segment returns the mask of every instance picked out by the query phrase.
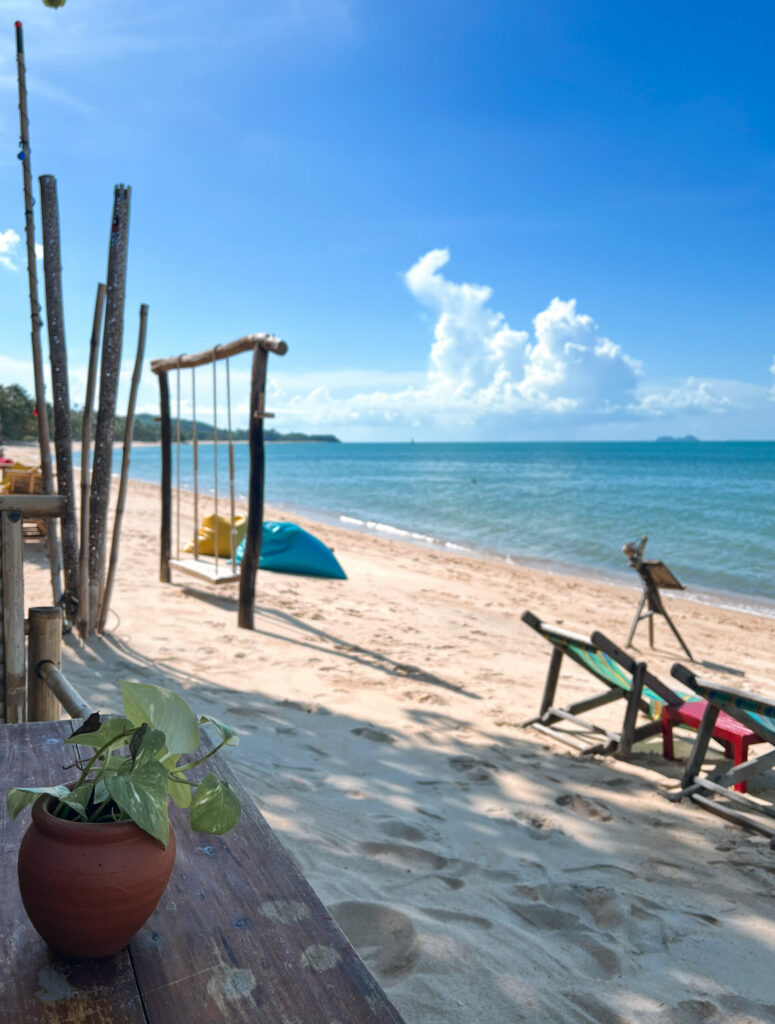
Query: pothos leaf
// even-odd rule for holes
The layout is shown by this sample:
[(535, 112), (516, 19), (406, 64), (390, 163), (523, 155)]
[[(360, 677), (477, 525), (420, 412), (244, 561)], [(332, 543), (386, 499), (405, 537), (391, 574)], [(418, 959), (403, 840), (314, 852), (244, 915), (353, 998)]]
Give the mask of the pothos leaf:
[(183, 698), (172, 691), (155, 685), (138, 683), (122, 680), (120, 684), (122, 692), (125, 714), (137, 727), (147, 722), (151, 727), (165, 734), (167, 751), (171, 754), (193, 753), (200, 744), (199, 728), (195, 716)]
[(7, 809), (10, 817), (13, 821), (22, 810), (36, 799), (40, 794), (47, 794), (62, 800), (69, 795), (70, 791), (66, 785), (58, 785), (50, 787), (23, 787), (11, 788), (7, 794)]
[(106, 719), (98, 723), (98, 728), (85, 732), (77, 731), (66, 739), (64, 743), (81, 745), (97, 750), (108, 744), (123, 738), (122, 745), (130, 739), (129, 735), (136, 727), (134, 723), (127, 718), (116, 717)]
[(198, 721), (200, 726), (207, 723), (213, 724), (227, 745), (235, 746), (239, 744), (239, 737), (232, 728), (211, 717), (206, 715), (201, 715)]
[(217, 779), (213, 773), (208, 773), (199, 785), (193, 795), (190, 810), (190, 823), (193, 830), (220, 835), (226, 833), (235, 825), (241, 815), (241, 807), (239, 799), (227, 783)]
[(115, 775), (107, 775), (104, 780), (108, 793), (125, 815), (166, 847), (169, 840), (169, 821), (167, 803), (167, 773), (159, 761), (151, 760), (136, 766), (132, 771)]

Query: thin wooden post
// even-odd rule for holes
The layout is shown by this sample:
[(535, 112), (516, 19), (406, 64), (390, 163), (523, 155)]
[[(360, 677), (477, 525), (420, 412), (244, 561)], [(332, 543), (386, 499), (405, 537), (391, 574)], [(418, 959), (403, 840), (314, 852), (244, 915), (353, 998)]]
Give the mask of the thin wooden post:
[(140, 308), (140, 322), (138, 343), (135, 364), (131, 384), (124, 432), (122, 466), (114, 522), (109, 565), (104, 591), (101, 597), (97, 628), (100, 633), (104, 631), (107, 614), (109, 610), (119, 553), (120, 534), (125, 504), (131, 453), (137, 393), (139, 386), (144, 356), (147, 327), (148, 305), (143, 303)]
[[(26, 72), (24, 57), (22, 21), (15, 21), (20, 124), (20, 161), (22, 166), (29, 294), (31, 317), (31, 339), (37, 420), (43, 491), (48, 494), (54, 494), (54, 485), (51, 464), (50, 444), (40, 332), (41, 324), (41, 309), (38, 299), (38, 291), (35, 240), (29, 130), (27, 107)], [(47, 523), (46, 540), (51, 574), (53, 598), (58, 604), (62, 596), (61, 563), (58, 528), (55, 520)]]
[(89, 498), (90, 476), (91, 431), (100, 338), (106, 291), (106, 284), (100, 283), (97, 288), (90, 348), (86, 394), (83, 412), (81, 453), (80, 510), (79, 600), (78, 611), (78, 631), (83, 639), (88, 635), (89, 612)]
[(171, 455), (171, 431), (168, 375), (166, 371), (160, 371), (158, 375), (160, 394), (161, 426), (161, 462), (162, 466), (161, 479), (161, 541), (160, 564), (160, 582), (169, 583), (171, 579), (170, 569), (171, 539), (171, 478), (172, 474)]
[(265, 464), (263, 419), (264, 413), (266, 378), (268, 353), (260, 344), (256, 344), (254, 351), (251, 381), (249, 438), (250, 460), (248, 519), (245, 546), (241, 566), (238, 607), (238, 626), (253, 630), (254, 620), (255, 583), (261, 549), (263, 518)]
[(29, 625), (27, 681), (28, 692), (27, 699), (28, 708), (27, 721), (57, 721), (60, 717), (60, 709), (58, 699), (45, 684), (38, 674), (38, 665), (44, 661), (51, 661), (57, 668), (61, 668), (62, 609), (57, 607), (30, 607), (29, 612)]
[(50, 174), (39, 177), (41, 197), (46, 307), (52, 381), (58, 490), (65, 500), (65, 510), (62, 519), (62, 548), (65, 579), (65, 607), (68, 620), (75, 621), (78, 589), (78, 536), (72, 463), (72, 445), (67, 357), (62, 290), (60, 232), (56, 178)]
[(106, 559), (107, 517), (111, 481), (115, 411), (121, 358), (131, 189), (120, 185), (115, 188), (108, 265), (105, 318), (100, 381), (100, 390), (90, 499), (89, 563), (89, 633), (95, 628)]
[(24, 633), (24, 598), (22, 552), (22, 517), (19, 511), (0, 512), (0, 540), (3, 593), (2, 611), (3, 619), (3, 641), (5, 665), (5, 720), (10, 723), (23, 722), (25, 718), (25, 656)]

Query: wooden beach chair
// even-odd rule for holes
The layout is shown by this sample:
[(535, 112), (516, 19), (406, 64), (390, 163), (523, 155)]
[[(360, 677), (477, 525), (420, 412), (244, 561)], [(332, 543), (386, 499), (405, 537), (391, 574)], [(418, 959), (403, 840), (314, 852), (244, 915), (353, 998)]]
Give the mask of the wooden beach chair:
[[(541, 622), (532, 612), (525, 611), (521, 619), (548, 641), (553, 648), (546, 682), (538, 715), (521, 724), (535, 728), (577, 749), (583, 754), (612, 753), (628, 756), (634, 743), (661, 732), (661, 707), (682, 705), (686, 699), (649, 673), (644, 662), (637, 662), (600, 632), (594, 632), (589, 638)], [(601, 692), (560, 707), (555, 702), (561, 664), (565, 656), (588, 671), (604, 688)], [(604, 728), (586, 718), (587, 713), (617, 700), (624, 700), (625, 708), (621, 728), (617, 732)], [(637, 724), (639, 713), (650, 720), (642, 725)], [(566, 726), (558, 729), (558, 722)]]
[[(775, 808), (770, 802), (752, 797), (739, 791), (740, 786), (753, 780), (773, 782), (772, 770), (775, 766), (775, 698), (743, 691), (721, 684), (700, 679), (684, 666), (678, 663), (672, 666), (671, 674), (707, 703), (683, 777), (680, 791), (670, 798), (677, 800), (688, 798), (715, 813), (770, 837), (772, 846), (775, 850)], [(710, 738), (722, 713), (729, 716), (756, 735), (758, 741), (769, 744), (766, 752), (753, 759), (740, 761), (729, 768), (717, 768), (700, 777)]]

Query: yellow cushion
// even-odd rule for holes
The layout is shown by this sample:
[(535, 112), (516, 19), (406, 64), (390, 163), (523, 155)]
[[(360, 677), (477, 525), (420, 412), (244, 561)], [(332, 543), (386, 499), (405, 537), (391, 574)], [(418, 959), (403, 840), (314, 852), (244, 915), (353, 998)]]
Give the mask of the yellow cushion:
[[(215, 555), (216, 517), (214, 513), (204, 517), (198, 532), (198, 550), (201, 555)], [(231, 557), (231, 522), (229, 518), (217, 516), (217, 540), (219, 557)], [(246, 534), (247, 521), (245, 516), (236, 516), (234, 521), (236, 531), (235, 548)], [(194, 551), (194, 543), (193, 539), (185, 545), (184, 551), (190, 553)]]

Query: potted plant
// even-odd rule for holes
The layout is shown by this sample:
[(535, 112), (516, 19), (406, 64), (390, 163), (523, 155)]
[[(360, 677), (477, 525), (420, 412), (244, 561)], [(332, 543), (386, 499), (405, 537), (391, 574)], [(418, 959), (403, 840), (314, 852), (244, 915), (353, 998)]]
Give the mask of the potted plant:
[[(121, 681), (124, 716), (103, 718), (94, 712), (65, 742), (92, 750), (91, 756), (74, 761), (81, 774), (75, 783), (40, 787), (19, 787), (9, 790), (6, 803), (12, 820), (32, 802), (32, 821), (20, 845), (18, 865), (20, 891), (27, 915), (38, 932), (55, 951), (74, 957), (100, 957), (112, 955), (125, 946), (151, 914), (167, 885), (174, 861), (175, 840), (169, 819), (169, 798), (188, 813), (193, 830), (222, 835), (234, 826), (241, 813), (240, 801), (228, 784), (211, 773), (194, 783), (185, 774), (207, 760), (223, 746), (238, 744), (234, 731), (208, 716), (196, 717), (182, 696), (159, 686)], [(203, 754), (180, 764), (183, 755), (196, 755), (201, 743), (200, 725), (213, 724), (221, 742)]]

